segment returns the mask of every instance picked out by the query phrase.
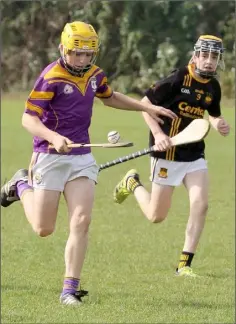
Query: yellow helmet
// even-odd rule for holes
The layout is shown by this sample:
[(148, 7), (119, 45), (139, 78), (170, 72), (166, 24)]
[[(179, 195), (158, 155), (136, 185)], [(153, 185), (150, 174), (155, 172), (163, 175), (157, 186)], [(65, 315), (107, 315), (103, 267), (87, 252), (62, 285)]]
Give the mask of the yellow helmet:
[(63, 52), (61, 52), (63, 60), (67, 68), (69, 66), (66, 64), (65, 55), (73, 51), (77, 52), (81, 51), (92, 52), (93, 56), (89, 65), (83, 71), (79, 71), (75, 69), (69, 71), (70, 73), (75, 74), (88, 71), (95, 62), (98, 54), (100, 45), (98, 36), (95, 30), (92, 25), (79, 21), (74, 21), (66, 24), (62, 32), (61, 37), (61, 44), (63, 48)]
[(61, 35), (61, 44), (68, 50), (91, 50), (95, 52), (98, 52), (99, 48), (99, 41), (98, 36), (92, 25), (83, 22), (77, 21), (74, 22), (66, 24), (63, 31)]

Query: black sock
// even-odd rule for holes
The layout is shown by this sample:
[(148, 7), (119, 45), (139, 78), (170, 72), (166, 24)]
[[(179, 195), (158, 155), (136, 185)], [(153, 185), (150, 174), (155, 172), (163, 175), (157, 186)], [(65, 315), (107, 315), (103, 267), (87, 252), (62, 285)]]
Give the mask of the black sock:
[(191, 265), (194, 255), (194, 253), (183, 251), (181, 254), (178, 266), (176, 270), (179, 270), (180, 268), (187, 267), (191, 267)]
[(127, 181), (128, 183), (128, 188), (131, 192), (135, 192), (134, 191), (137, 187), (142, 186), (141, 182), (140, 182), (139, 178), (133, 177), (129, 177)]

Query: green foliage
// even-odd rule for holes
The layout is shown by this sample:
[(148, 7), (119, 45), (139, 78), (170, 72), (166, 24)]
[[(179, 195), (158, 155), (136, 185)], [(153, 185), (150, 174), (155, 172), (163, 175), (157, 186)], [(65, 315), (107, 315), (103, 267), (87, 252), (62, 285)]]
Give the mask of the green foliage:
[(104, 69), (108, 76), (109, 80), (116, 89), (125, 92), (136, 92), (141, 93), (150, 83), (168, 74), (173, 67), (186, 64), (190, 58), (194, 43), (201, 34), (213, 34), (223, 37), (226, 49), (225, 60), (226, 69), (221, 78), (223, 90), (228, 97), (234, 97), (234, 68), (235, 54), (234, 50), (235, 34), (235, 1), (108, 1), (61, 1), (57, 1), (2, 1), (2, 41), (3, 45), (2, 58), (3, 90), (25, 90), (30, 88), (38, 74), (47, 64), (58, 57), (58, 46), (62, 29), (66, 21), (81, 20), (92, 23), (100, 35), (101, 43), (101, 49), (97, 63)]

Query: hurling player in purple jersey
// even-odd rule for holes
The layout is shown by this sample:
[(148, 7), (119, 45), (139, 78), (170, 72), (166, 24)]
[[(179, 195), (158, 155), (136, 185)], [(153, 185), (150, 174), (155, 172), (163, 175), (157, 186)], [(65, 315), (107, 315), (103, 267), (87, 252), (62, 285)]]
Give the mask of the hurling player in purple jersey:
[[(69, 149), (67, 145), (71, 143), (90, 143), (89, 134), (94, 98), (99, 98), (105, 105), (119, 109), (137, 111), (143, 111), (151, 115), (157, 122), (162, 122), (158, 115), (174, 119), (176, 115), (165, 108), (148, 103), (143, 103), (117, 92), (112, 91), (102, 70), (95, 63), (99, 49), (99, 40), (97, 34), (92, 26), (83, 22), (76, 21), (66, 24), (61, 36), (60, 51), (61, 57), (43, 70), (36, 82), (26, 102), (25, 111), (22, 118), (22, 123), (26, 130), (34, 136), (33, 143), (33, 153), (29, 170), (21, 169), (1, 188), (1, 206), (6, 207), (19, 199), (23, 206), (26, 216), (34, 231), (41, 237), (46, 237), (54, 232), (60, 196), (63, 192), (68, 207), (69, 221), (69, 235), (65, 250), (65, 277), (60, 299), (62, 304), (80, 304), (82, 298), (87, 292), (79, 290), (81, 272), (85, 257), (88, 239), (88, 232), (94, 198), (94, 192), (98, 174), (98, 167), (89, 147)], [(54, 148), (49, 148), (52, 143)]]

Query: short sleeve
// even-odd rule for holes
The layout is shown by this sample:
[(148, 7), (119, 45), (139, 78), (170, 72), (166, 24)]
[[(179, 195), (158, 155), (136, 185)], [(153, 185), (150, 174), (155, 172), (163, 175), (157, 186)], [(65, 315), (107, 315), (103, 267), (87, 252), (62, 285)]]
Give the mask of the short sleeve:
[(105, 76), (104, 72), (101, 72), (99, 85), (96, 91), (96, 97), (101, 98), (108, 98), (112, 96), (113, 92), (112, 88), (108, 85), (108, 81), (106, 76)]
[(25, 113), (36, 116), (40, 117), (42, 116), (44, 111), (48, 110), (49, 106), (49, 105), (55, 94), (54, 89), (55, 89), (55, 85), (50, 83), (42, 77), (40, 77), (36, 82), (33, 89), (29, 95), (27, 100), (25, 104)]
[(164, 101), (168, 98), (170, 93), (171, 93), (173, 84), (176, 78), (176, 74), (174, 71), (172, 74), (165, 78), (159, 81), (158, 81), (154, 84), (147, 90), (146, 90), (145, 94), (152, 104), (157, 105), (161, 104)]

